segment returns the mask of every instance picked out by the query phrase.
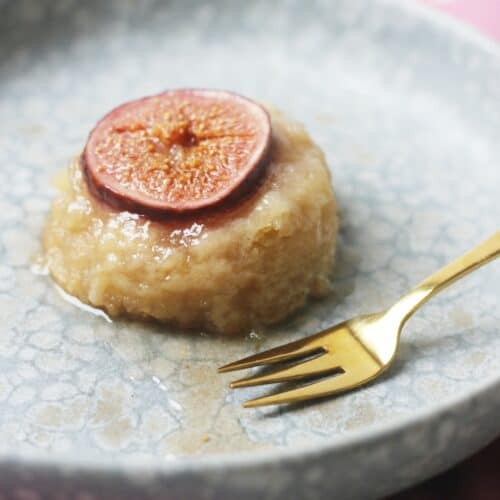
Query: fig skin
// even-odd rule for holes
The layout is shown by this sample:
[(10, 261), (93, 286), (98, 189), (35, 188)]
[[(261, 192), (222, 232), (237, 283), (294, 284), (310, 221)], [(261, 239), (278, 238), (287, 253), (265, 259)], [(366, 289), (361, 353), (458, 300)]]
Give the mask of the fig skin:
[[(197, 89), (176, 89), (130, 101), (119, 106), (108, 113), (99, 121), (91, 132), (81, 158), (82, 169), (90, 191), (94, 196), (113, 208), (143, 214), (159, 220), (174, 216), (191, 215), (231, 204), (243, 197), (257, 184), (262, 177), (271, 155), (272, 138), (271, 121), (268, 113), (262, 106), (247, 98), (232, 92), (221, 90)], [(236, 171), (229, 183), (208, 196), (195, 199), (187, 199), (171, 201), (163, 199), (156, 199), (152, 196), (132, 190), (107, 174), (99, 171), (98, 159), (94, 149), (109, 130), (110, 125), (129, 111), (138, 110), (138, 115), (142, 105), (148, 105), (150, 100), (164, 98), (192, 101), (196, 107), (196, 100), (211, 100), (234, 106), (233, 110), (241, 110), (247, 126), (255, 128), (255, 144), (248, 157), (235, 166)], [(196, 136), (186, 138), (180, 135), (174, 144), (185, 147), (196, 146)], [(231, 130), (227, 130), (227, 136), (231, 138)]]

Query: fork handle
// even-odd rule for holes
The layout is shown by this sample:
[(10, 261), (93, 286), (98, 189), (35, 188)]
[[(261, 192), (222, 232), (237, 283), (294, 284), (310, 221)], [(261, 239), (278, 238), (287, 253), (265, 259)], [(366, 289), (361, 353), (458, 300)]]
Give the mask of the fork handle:
[(456, 260), (439, 270), (423, 281), (408, 293), (393, 306), (389, 310), (398, 316), (402, 315), (402, 323), (404, 323), (415, 311), (432, 297), (451, 284), (482, 266), (492, 261), (500, 256), (500, 230)]

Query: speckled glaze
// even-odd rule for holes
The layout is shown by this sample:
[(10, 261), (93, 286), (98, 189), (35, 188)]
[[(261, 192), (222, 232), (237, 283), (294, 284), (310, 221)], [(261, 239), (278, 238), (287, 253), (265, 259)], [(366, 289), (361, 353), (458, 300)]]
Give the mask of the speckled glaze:
[[(499, 227), (500, 201), (500, 58), (498, 49), (464, 29), (421, 10), (393, 2), (348, 0), (304, 2), (280, 1), (270, 11), (268, 2), (99, 1), (0, 1), (0, 498), (157, 499), (276, 499), (369, 498), (389, 493), (451, 465), (487, 442), (500, 431), (500, 350), (499, 265), (486, 267), (429, 304), (406, 327), (397, 365), (381, 380), (366, 389), (342, 397), (288, 409), (242, 410), (241, 400), (261, 393), (261, 389), (230, 393), (227, 378), (214, 373), (217, 365), (314, 331), (328, 324), (385, 306), (413, 284)], [(73, 306), (33, 264), (51, 196), (50, 179), (83, 146), (89, 129), (104, 112), (128, 99), (180, 86), (229, 88), (258, 99), (273, 102), (303, 122), (327, 154), (342, 212), (334, 295), (311, 306), (281, 327), (237, 340), (185, 334), (150, 325), (109, 321)]]

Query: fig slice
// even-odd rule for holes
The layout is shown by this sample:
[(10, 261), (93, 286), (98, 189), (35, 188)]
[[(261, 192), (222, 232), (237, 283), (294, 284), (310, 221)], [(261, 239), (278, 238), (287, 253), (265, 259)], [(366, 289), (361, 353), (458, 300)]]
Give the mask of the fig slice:
[(217, 204), (238, 193), (243, 186), (254, 181), (268, 161), (271, 139), (271, 127), (269, 115), (259, 104), (232, 92), (217, 90), (178, 89), (132, 101), (117, 107), (102, 118), (91, 132), (82, 155), (82, 164), (90, 191), (113, 207), (140, 213), (160, 216), (197, 211)]

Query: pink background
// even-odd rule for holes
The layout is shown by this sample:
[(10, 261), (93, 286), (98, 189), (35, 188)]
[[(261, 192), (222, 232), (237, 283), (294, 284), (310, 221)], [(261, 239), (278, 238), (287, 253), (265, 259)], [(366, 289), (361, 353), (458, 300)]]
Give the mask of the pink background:
[(500, 42), (500, 0), (423, 0), (423, 2), (437, 8), (447, 12), (453, 16), (473, 25), (480, 31)]

